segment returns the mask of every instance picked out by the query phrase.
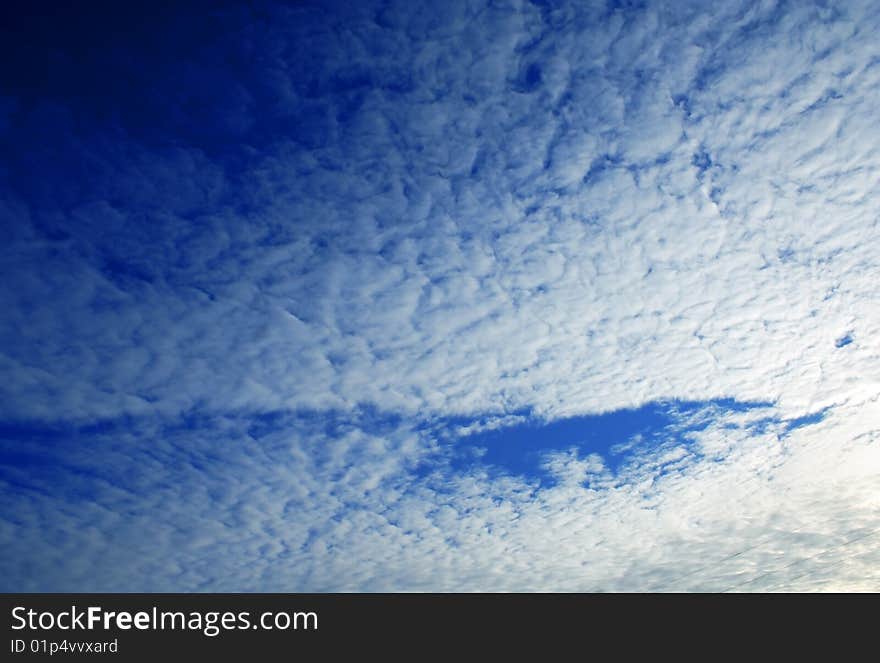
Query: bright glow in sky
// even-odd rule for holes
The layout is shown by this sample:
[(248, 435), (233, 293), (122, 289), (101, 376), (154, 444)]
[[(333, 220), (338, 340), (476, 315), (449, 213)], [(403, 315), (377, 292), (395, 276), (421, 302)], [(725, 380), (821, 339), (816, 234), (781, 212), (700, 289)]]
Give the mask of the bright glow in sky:
[(146, 15), (128, 7), (15, 17), (3, 39), (0, 135), (0, 586), (5, 591), (373, 591), (377, 590), (710, 591), (880, 590), (880, 39), (880, 6), (875, 2), (565, 2), (264, 2)]

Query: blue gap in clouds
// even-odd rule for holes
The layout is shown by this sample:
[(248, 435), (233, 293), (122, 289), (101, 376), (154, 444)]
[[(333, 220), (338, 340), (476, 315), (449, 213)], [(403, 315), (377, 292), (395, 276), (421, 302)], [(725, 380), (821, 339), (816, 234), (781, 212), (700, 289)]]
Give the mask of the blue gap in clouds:
[(781, 441), (794, 430), (823, 421), (828, 410), (789, 419), (774, 416), (771, 403), (718, 399), (705, 401), (659, 401), (640, 407), (546, 422), (527, 409), (507, 414), (519, 417), (519, 423), (462, 435), (461, 428), (491, 424), (491, 417), (449, 418), (418, 423), (398, 414), (363, 405), (354, 412), (320, 411), (241, 413), (219, 416), (192, 411), (175, 417), (144, 420), (127, 416), (79, 425), (61, 422), (0, 421), (0, 486), (14, 491), (37, 490), (66, 495), (65, 499), (89, 499), (95, 479), (124, 486), (144, 480), (137, 459), (145, 457), (160, 465), (192, 467), (196, 471), (208, 471), (229, 454), (252, 441), (261, 452), (279, 462), (289, 462), (287, 432), (296, 432), (304, 451), (320, 466), (336, 440), (355, 430), (381, 437), (413, 431), (434, 447), (407, 469), (414, 480), (426, 479), (439, 469), (457, 472), (485, 471), (491, 476), (516, 475), (551, 486), (556, 480), (543, 466), (549, 453), (574, 449), (581, 458), (598, 453), (614, 473), (635, 454), (649, 452), (665, 445), (692, 445), (688, 437), (729, 413), (758, 410), (764, 414), (743, 425), (750, 435), (763, 435), (773, 431)]
[(853, 337), (851, 332), (847, 332), (847, 333), (840, 337), (835, 341), (835, 348), (841, 348), (851, 344), (853, 341)]
[(776, 434), (778, 439), (784, 439), (794, 430), (821, 422), (827, 415), (829, 407), (819, 411), (790, 419), (780, 419), (776, 417), (771, 417), (763, 418), (751, 423), (747, 429), (753, 434), (766, 434), (772, 427), (776, 427)]
[[(548, 453), (575, 449), (581, 458), (598, 453), (610, 469), (615, 472), (634, 452), (650, 450), (664, 443), (688, 444), (688, 434), (704, 429), (711, 423), (714, 411), (719, 416), (731, 413), (773, 407), (769, 402), (742, 402), (731, 399), (718, 399), (707, 401), (662, 401), (649, 403), (639, 408), (618, 410), (602, 414), (573, 417), (546, 423), (526, 411), (515, 413), (526, 418), (524, 423), (460, 436), (451, 464), (453, 469), (461, 471), (483, 469), (492, 474), (512, 474), (538, 480), (545, 485), (553, 485), (554, 479), (543, 466)], [(821, 421), (825, 411), (790, 420), (768, 417), (757, 423), (783, 425), (782, 438), (794, 429)], [(686, 426), (689, 416), (705, 410), (706, 416), (695, 417)], [(457, 421), (458, 426), (476, 422)], [(754, 434), (762, 431), (751, 426)]]

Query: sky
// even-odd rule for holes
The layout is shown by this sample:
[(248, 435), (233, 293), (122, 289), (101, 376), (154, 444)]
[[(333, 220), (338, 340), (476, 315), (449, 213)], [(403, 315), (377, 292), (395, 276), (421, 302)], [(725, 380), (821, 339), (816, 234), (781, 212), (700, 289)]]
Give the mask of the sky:
[(612, 1), (334, 2), (119, 3), (5, 8), (0, 30), (0, 589), (4, 591), (249, 592), (499, 591), (616, 592), (879, 591), (880, 574), (880, 5), (872, 1)]

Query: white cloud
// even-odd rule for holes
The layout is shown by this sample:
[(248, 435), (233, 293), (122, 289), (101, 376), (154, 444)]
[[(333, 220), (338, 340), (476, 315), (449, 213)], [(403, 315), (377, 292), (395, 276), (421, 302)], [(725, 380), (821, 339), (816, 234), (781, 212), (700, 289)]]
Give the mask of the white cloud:
[[(3, 418), (79, 422), (128, 416), (172, 418), (194, 410), (213, 417), (307, 410), (354, 412), (364, 404), (417, 421), (457, 416), (502, 417), (526, 409), (549, 420), (673, 399), (775, 402), (775, 417), (790, 418), (831, 408), (823, 423), (794, 431), (783, 441), (710, 425), (698, 443), (724, 462), (669, 455), (670, 473), (652, 476), (653, 455), (616, 484), (587, 489), (569, 480), (536, 493), (516, 479), (443, 475), (443, 489), (410, 482), (400, 465), (427, 443), (410, 432), (367, 440), (360, 431), (328, 442), (343, 460), (310, 470), (233, 455), (222, 475), (246, 477), (230, 486), (210, 477), (203, 513), (173, 510), (157, 525), (145, 508), (105, 510), (112, 488), (83, 513), (59, 516), (53, 527), (81, 518), (93, 525), (95, 553), (112, 527), (124, 527), (127, 547), (141, 525), (156, 526), (157, 551), (183, 547), (178, 577), (162, 570), (163, 557), (144, 555), (135, 574), (103, 577), (104, 587), (120, 589), (152, 577), (162, 587), (260, 588), (575, 589), (876, 588), (877, 540), (860, 536), (876, 528), (877, 395), (880, 391), (878, 207), (880, 67), (880, 16), (870, 3), (848, 2), (829, 8), (752, 3), (714, 7), (653, 4), (635, 13), (576, 5), (551, 9), (520, 2), (501, 8), (450, 2), (442, 15), (409, 4), (330, 17), (278, 10), (271, 25), (252, 25), (251, 45), (267, 55), (261, 81), (229, 81), (272, 89), (274, 117), (291, 118), (291, 129), (231, 165), (196, 148), (155, 149), (130, 141), (89, 143), (91, 170), (75, 205), (40, 206), (10, 194), (2, 203), (15, 228), (1, 252), (0, 408)], [(16, 502), (18, 528), (28, 531), (58, 505), (37, 494)], [(594, 461), (560, 455), (548, 461), (561, 477), (591, 471)], [(209, 569), (222, 544), (260, 565)], [(85, 562), (56, 582), (75, 587), (95, 570)], [(145, 482), (156, 500), (184, 500), (175, 487)], [(180, 476), (181, 487), (206, 480), (189, 469)], [(309, 450), (311, 432), (290, 435)]]

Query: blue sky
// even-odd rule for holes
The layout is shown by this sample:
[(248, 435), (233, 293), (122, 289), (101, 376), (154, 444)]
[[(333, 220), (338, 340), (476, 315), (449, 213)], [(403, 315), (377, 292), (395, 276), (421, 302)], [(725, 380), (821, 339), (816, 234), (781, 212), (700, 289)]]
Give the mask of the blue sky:
[(0, 124), (0, 585), (6, 591), (807, 591), (880, 589), (880, 240), (880, 136), (875, 117), (880, 98), (880, 10), (874, 2), (767, 2), (341, 2), (180, 4), (161, 12), (128, 4), (10, 14), (4, 18)]

